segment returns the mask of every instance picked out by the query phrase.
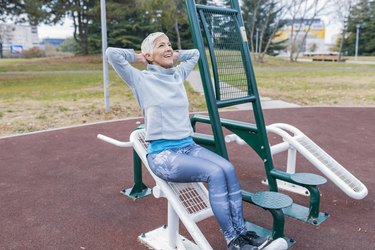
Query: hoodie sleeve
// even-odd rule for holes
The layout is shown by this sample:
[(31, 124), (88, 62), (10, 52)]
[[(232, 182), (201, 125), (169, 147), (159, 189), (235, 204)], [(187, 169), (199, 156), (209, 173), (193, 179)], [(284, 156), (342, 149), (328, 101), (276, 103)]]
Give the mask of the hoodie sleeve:
[(198, 61), (200, 54), (199, 56), (199, 51), (196, 49), (192, 49), (190, 50), (180, 50), (179, 52), (179, 56), (178, 60), (181, 62), (177, 67), (178, 72), (179, 72), (183, 79), (184, 80), (185, 80), (194, 68), (196, 64)]
[(122, 79), (124, 81), (134, 90), (135, 89), (135, 85), (140, 79), (142, 74), (141, 71), (130, 65), (131, 62), (135, 62), (135, 58), (136, 54), (133, 49), (125, 49), (109, 47), (106, 51), (106, 55), (109, 63), (111, 64), (114, 69)]

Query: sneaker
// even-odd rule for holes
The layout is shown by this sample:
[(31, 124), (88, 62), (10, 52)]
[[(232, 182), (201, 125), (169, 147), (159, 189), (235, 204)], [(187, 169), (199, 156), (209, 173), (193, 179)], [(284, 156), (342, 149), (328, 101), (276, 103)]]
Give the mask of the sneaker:
[(255, 232), (251, 231), (247, 231), (247, 232), (243, 234), (243, 237), (248, 243), (257, 247), (260, 249), (261, 249), (267, 245), (268, 243), (272, 241), (272, 237), (270, 236), (262, 237), (258, 236)]
[(228, 244), (227, 250), (257, 250), (259, 249), (255, 246), (251, 245), (243, 235), (239, 235)]

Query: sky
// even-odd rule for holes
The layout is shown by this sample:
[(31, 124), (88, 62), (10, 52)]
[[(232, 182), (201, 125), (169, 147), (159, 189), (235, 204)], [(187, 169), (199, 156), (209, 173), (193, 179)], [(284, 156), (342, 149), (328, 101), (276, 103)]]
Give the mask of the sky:
[(71, 19), (66, 18), (63, 25), (56, 25), (52, 26), (46, 25), (39, 25), (38, 27), (38, 31), (39, 39), (41, 40), (45, 38), (65, 38), (72, 37), (74, 29), (73, 28), (73, 24)]
[[(71, 19), (66, 18), (63, 25), (57, 25), (53, 26), (43, 25), (38, 26), (38, 32), (40, 40), (44, 38), (65, 38), (72, 37), (74, 29), (73, 28), (73, 24)], [(325, 43), (334, 43), (334, 36), (338, 34), (340, 31), (340, 29), (338, 25), (334, 23), (330, 22), (330, 21), (329, 17), (325, 17), (321, 19), (323, 19), (326, 26), (326, 30)]]

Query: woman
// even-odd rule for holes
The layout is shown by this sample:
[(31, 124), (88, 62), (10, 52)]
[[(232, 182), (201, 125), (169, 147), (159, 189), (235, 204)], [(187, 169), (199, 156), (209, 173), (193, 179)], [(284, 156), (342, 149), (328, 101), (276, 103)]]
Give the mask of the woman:
[[(218, 155), (194, 143), (192, 136), (193, 132), (189, 117), (189, 106), (184, 84), (185, 79), (194, 68), (199, 58), (199, 53), (197, 49), (174, 51), (168, 38), (164, 33), (156, 32), (146, 37), (142, 43), (141, 48), (142, 53), (137, 54), (131, 49), (108, 48), (106, 54), (110, 63), (123, 80), (130, 86), (142, 110), (145, 120), (146, 139), (149, 143), (147, 158), (150, 168), (159, 177), (170, 182), (207, 182), (211, 207), (224, 235), (229, 249), (254, 249), (268, 241), (268, 238), (259, 237), (253, 232), (247, 232), (244, 223), (242, 207), (242, 197), (239, 182), (234, 168), (230, 162)], [(128, 63), (140, 62), (147, 65), (147, 70), (140, 71)], [(176, 61), (180, 62), (179, 66), (173, 67)]]

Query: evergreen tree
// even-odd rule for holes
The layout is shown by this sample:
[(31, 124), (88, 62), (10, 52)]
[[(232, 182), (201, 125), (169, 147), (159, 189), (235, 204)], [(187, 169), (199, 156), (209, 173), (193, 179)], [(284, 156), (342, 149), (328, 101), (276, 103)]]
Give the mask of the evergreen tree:
[(88, 42), (87, 38), (88, 34), (88, 27), (94, 17), (91, 10), (99, 3), (95, 0), (18, 0), (0, 1), (0, 20), (3, 20), (8, 17), (16, 22), (27, 22), (33, 25), (37, 25), (41, 23), (50, 24), (54, 24), (61, 23), (64, 18), (68, 17), (72, 18), (74, 26), (74, 38), (80, 47), (80, 51), (83, 55), (88, 53)]
[[(170, 39), (174, 49), (189, 48), (193, 46), (188, 20), (184, 0), (125, 0), (107, 0), (107, 22), (108, 46), (132, 48), (139, 50), (142, 40), (149, 34), (153, 32), (160, 31), (166, 33)], [(97, 54), (101, 49), (101, 38), (100, 19), (95, 19), (90, 27), (89, 40), (90, 51)], [(97, 8), (95, 11), (98, 17), (101, 9)]]
[(349, 34), (343, 45), (343, 50), (349, 55), (355, 55), (356, 37), (357, 29), (357, 25), (359, 25), (358, 55), (375, 55), (375, 2), (370, 0), (360, 0), (353, 8), (349, 16), (347, 21)]
[(73, 25), (74, 29), (73, 36), (75, 40), (79, 45), (81, 55), (82, 54), (89, 54), (88, 42), (88, 38), (89, 28), (90, 25), (96, 17), (93, 11), (97, 5), (100, 5), (100, 2), (96, 0), (49, 0), (51, 1), (43, 0), (37, 0), (37, 2), (43, 2), (43, 5), (41, 7), (45, 14), (44, 23), (50, 24), (54, 24), (61, 23), (67, 16), (73, 20)]
[[(1, 0), (0, 3), (0, 21), (4, 22), (9, 19), (17, 21), (23, 21), (24, 17), (19, 16), (23, 13), (25, 13), (24, 10), (24, 2), (21, 0), (13, 0), (5, 1)], [(22, 18), (21, 19), (21, 20), (18, 19)]]
[[(107, 0), (106, 6), (107, 20), (107, 34), (108, 46), (139, 49), (142, 41), (145, 36), (154, 31), (157, 30), (158, 23), (156, 22), (154, 14), (147, 10), (147, 1), (123, 0)], [(91, 53), (99, 53), (101, 50), (101, 22), (100, 18), (95, 18), (89, 28), (89, 47)], [(92, 11), (96, 12), (95, 16), (100, 16), (100, 6), (98, 6)]]

